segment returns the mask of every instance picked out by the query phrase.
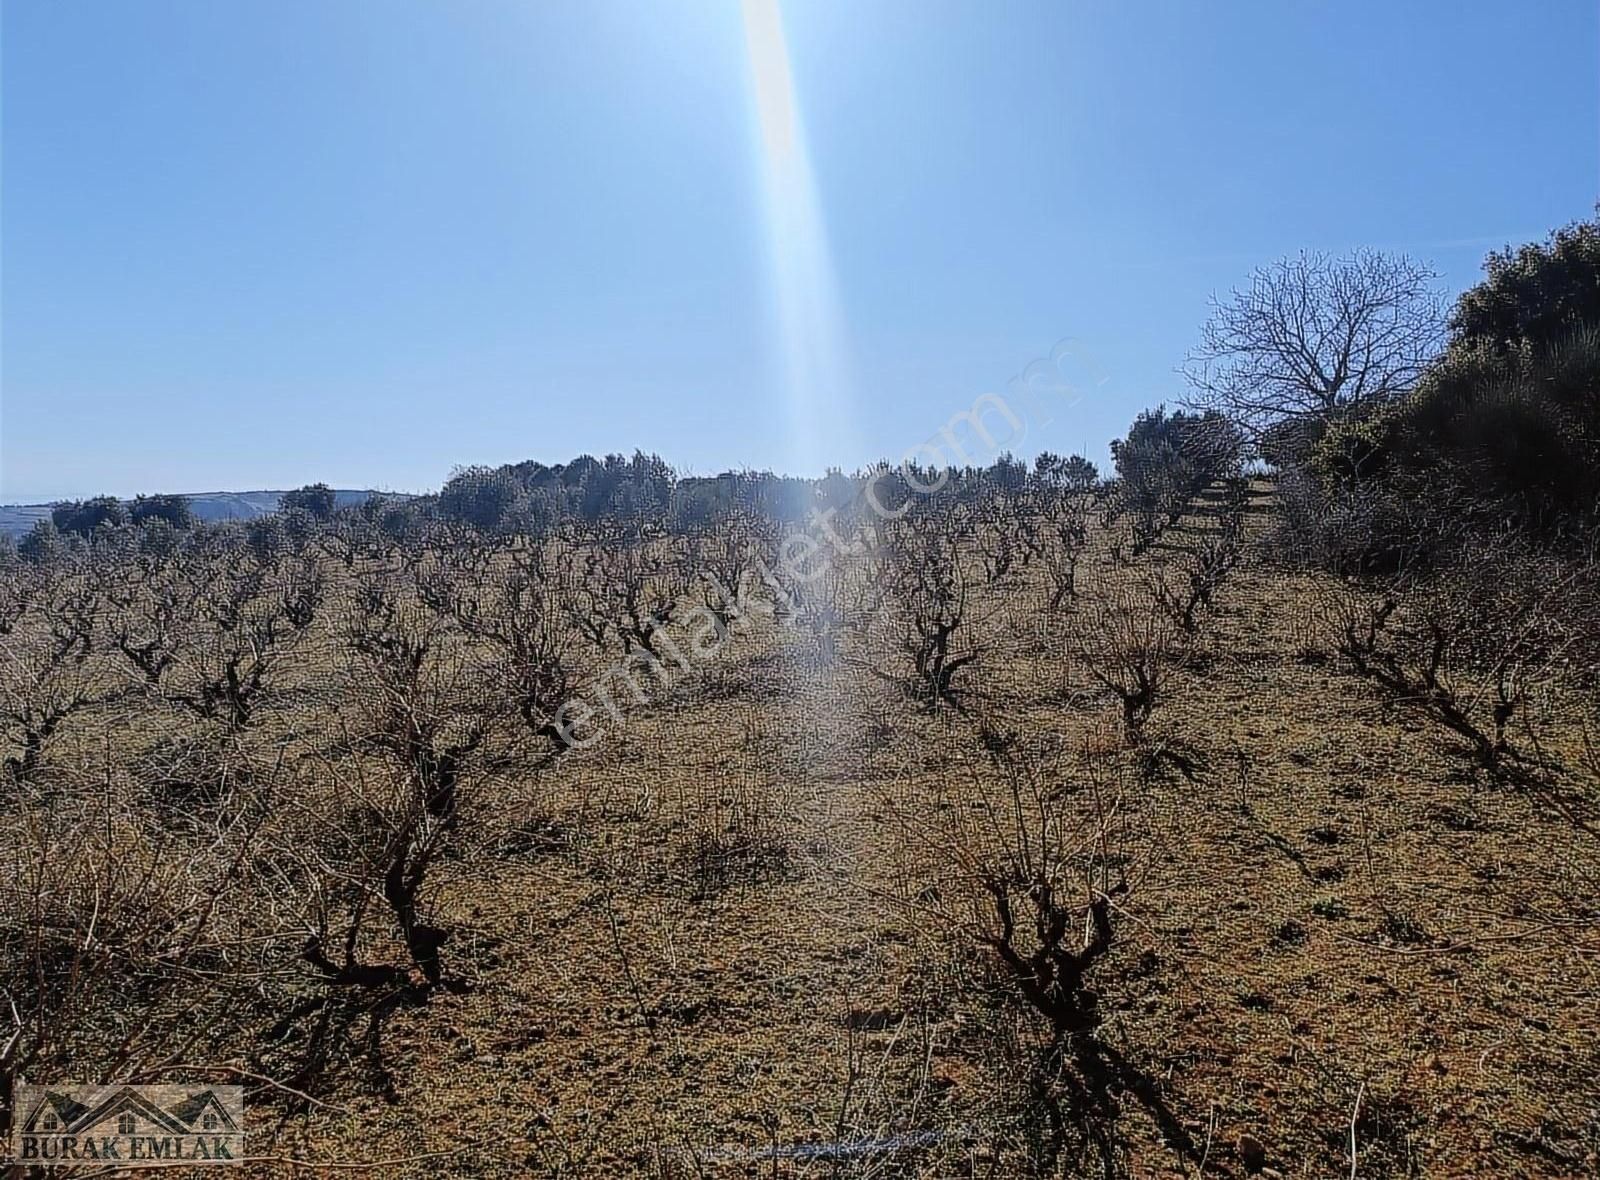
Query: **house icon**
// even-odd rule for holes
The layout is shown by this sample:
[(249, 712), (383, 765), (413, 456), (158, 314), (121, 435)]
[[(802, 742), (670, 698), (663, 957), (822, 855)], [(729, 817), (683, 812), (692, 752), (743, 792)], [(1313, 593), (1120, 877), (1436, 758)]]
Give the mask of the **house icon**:
[(170, 1109), (171, 1114), (185, 1124), (190, 1132), (234, 1133), (240, 1130), (213, 1090), (207, 1089), (196, 1093)]
[(75, 1120), (91, 1109), (69, 1096), (53, 1091), (45, 1091), (32, 1113), (23, 1125), (23, 1132), (30, 1134), (53, 1135), (66, 1132)]
[(197, 1091), (164, 1110), (133, 1086), (117, 1087), (91, 1106), (58, 1092), (46, 1091), (22, 1126), (23, 1134), (46, 1136), (95, 1134), (123, 1136), (142, 1135), (191, 1135), (197, 1133), (233, 1134), (240, 1128), (211, 1088)]

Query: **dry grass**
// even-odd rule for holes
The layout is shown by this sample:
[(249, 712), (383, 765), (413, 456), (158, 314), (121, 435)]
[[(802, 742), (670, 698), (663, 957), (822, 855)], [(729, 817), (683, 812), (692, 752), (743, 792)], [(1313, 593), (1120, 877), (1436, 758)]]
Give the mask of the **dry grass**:
[[(383, 1168), (388, 1175), (1014, 1176), (1049, 1157), (1061, 1174), (1345, 1176), (1360, 1176), (1583, 1175), (1600, 1153), (1600, 847), (1581, 708), (1540, 713), (1540, 749), (1560, 778), (1536, 790), (1496, 774), (1447, 730), (1389, 701), (1308, 637), (1304, 621), (1326, 583), (1245, 560), (1216, 591), (1193, 636), (1129, 605), (1144, 576), (1120, 565), (1102, 531), (1079, 560), (1074, 594), (1047, 608), (1057, 588), (1037, 563), (971, 579), (973, 647), (960, 709), (922, 710), (878, 675), (871, 633), (840, 626), (822, 660), (814, 632), (758, 617), (715, 659), (674, 677), (589, 749), (554, 755), (510, 714), (463, 769), (451, 837), (430, 857), (416, 920), (444, 932), (436, 987), (412, 961), (397, 923), (363, 920), (351, 961), (395, 970), (364, 986), (333, 986), (301, 954), (307, 935), (381, 903), (362, 868), (404, 822), (407, 768), (362, 737), (376, 682), (333, 641), (338, 614), (328, 609), (282, 663), (250, 726), (222, 739), (106, 668), (95, 674), (121, 694), (74, 711), (49, 738), (40, 773), (6, 795), (0, 839), (0, 919), (33, 957), (96, 952), (161, 970), (104, 973), (94, 992), (70, 993), (77, 1028), (140, 1030), (129, 1050), (101, 1036), (58, 1036), (23, 1067), (31, 1079), (133, 1075), (178, 1081), (197, 1064), (273, 1078), (252, 1086), (252, 1151), (319, 1161), (412, 1160)], [(1078, 1055), (1048, 1057), (1050, 1035), (993, 956), (984, 866), (1040, 862), (1036, 848), (1069, 885), (1075, 937), (1091, 939), (1095, 897), (1108, 898), (1115, 933), (1084, 978), (1094, 997)], [(1125, 734), (1123, 703), (1084, 656), (1104, 653), (1106, 611), (1167, 644), (1155, 705)], [(471, 721), (472, 649), (446, 646), (452, 678), (426, 697), (452, 734)], [(1203, 511), (1168, 531), (1145, 559), (1159, 565), (1218, 528)], [(1065, 1098), (1072, 1150), (1048, 1157), (1048, 1095)], [(14, 967), (3, 983), (19, 1008), (40, 1001)], [(181, 1007), (193, 995), (229, 1012), (210, 1025)], [(193, 990), (198, 973), (221, 960), (230, 983)], [(352, 571), (329, 563), (328, 595), (347, 594)], [(469, 1143), (470, 1159), (414, 1158)]]

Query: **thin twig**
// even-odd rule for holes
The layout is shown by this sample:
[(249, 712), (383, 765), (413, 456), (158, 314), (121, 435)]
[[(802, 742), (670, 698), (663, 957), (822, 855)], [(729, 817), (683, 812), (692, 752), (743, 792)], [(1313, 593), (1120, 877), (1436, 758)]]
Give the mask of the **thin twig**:
[(1196, 1178), (1203, 1176), (1208, 1160), (1216, 1125), (1216, 1105), (1213, 1101), (1209, 1106), (1207, 1134), (1202, 1154), (1196, 1172)]
[(1357, 1138), (1357, 1126), (1365, 1085), (1364, 1079), (1360, 1084), (1351, 1115), (1349, 1125), (1351, 1163), (1350, 1174), (1350, 1180), (1356, 1180), (1358, 1159)]
[(251, 1080), (291, 1095), (321, 1108), (343, 1114), (349, 1114), (348, 1109), (325, 1102), (267, 1076), (249, 1071), (236, 1066), (223, 1064), (198, 1064), (170, 1063), (157, 1068), (138, 1071), (132, 1076), (141, 1077), (169, 1070), (184, 1070), (196, 1072), (224, 1072), (234, 1076)]

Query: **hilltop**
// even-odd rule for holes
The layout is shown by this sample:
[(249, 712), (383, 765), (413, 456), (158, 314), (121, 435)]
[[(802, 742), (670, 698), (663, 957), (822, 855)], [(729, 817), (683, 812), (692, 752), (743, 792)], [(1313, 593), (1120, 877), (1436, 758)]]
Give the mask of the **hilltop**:
[[(252, 520), (278, 511), (280, 501), (286, 490), (260, 490), (237, 492), (219, 491), (182, 494), (189, 502), (198, 520), (207, 524), (228, 520)], [(25, 534), (38, 521), (49, 517), (55, 502), (20, 505), (0, 505), (0, 533), (18, 536)], [(343, 508), (360, 503), (374, 495), (383, 495), (406, 500), (410, 496), (357, 489), (335, 489), (336, 507)]]

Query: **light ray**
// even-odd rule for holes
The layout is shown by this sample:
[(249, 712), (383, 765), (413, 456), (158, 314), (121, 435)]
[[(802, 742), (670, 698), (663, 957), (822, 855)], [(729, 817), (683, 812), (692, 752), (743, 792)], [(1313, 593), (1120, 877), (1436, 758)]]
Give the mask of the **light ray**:
[(828, 237), (819, 205), (779, 7), (776, 0), (741, 0), (757, 121), (777, 329), (781, 342), (791, 464), (794, 474), (820, 476), (830, 460), (844, 463), (855, 459), (855, 434), (841, 316)]

